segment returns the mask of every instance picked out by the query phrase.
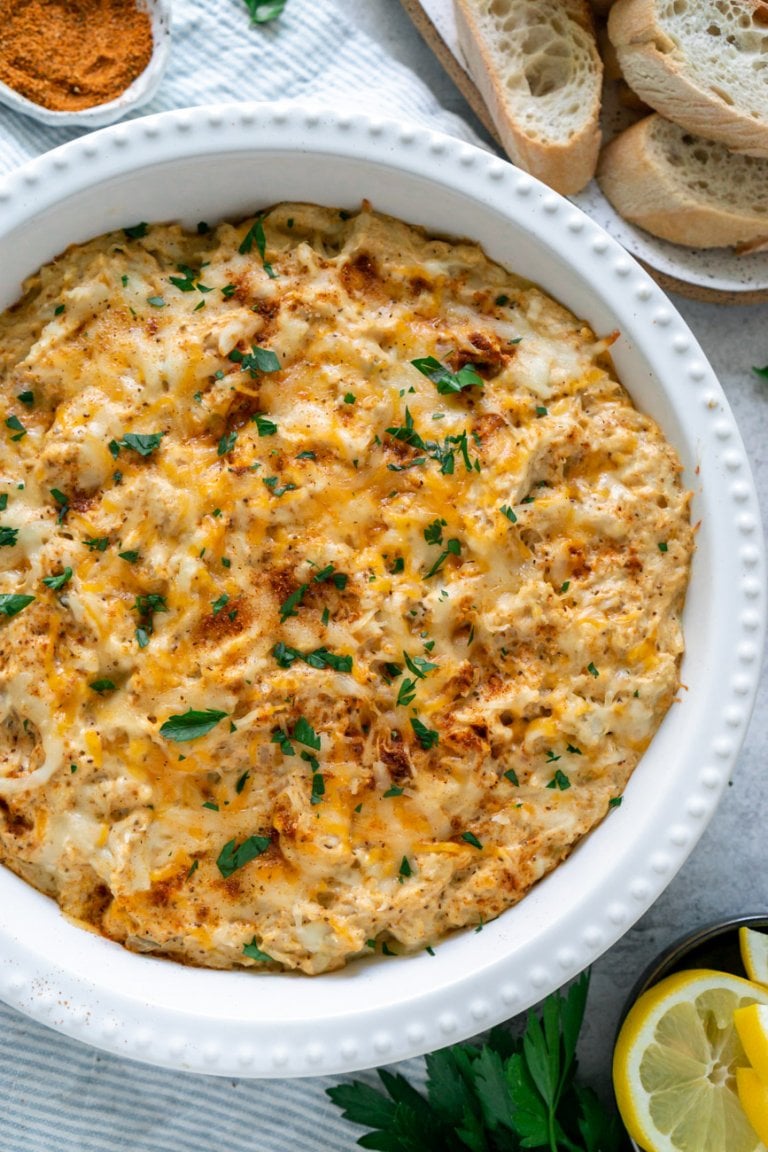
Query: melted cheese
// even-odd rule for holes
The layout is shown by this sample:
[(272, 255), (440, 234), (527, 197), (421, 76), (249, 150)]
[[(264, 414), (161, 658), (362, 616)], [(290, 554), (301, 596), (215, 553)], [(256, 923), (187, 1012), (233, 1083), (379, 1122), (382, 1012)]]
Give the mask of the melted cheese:
[[(19, 532), (0, 549), (0, 593), (34, 596), (34, 602), (0, 623), (0, 855), (7, 865), (58, 900), (68, 914), (133, 948), (215, 967), (269, 963), (243, 950), (253, 943), (276, 964), (321, 973), (385, 940), (397, 951), (432, 944), (450, 929), (495, 917), (563, 858), (620, 794), (677, 690), (682, 641), (679, 619), (693, 544), (679, 462), (653, 422), (635, 410), (613, 374), (604, 341), (541, 292), (493, 264), (472, 244), (441, 241), (365, 209), (355, 216), (304, 205), (281, 205), (264, 216), (265, 253), (250, 221), (194, 236), (175, 226), (152, 226), (140, 238), (117, 232), (72, 249), (29, 281), (22, 301), (0, 319), (0, 396), (6, 425), (0, 446), (0, 490), (8, 496), (0, 524)], [(209, 710), (221, 715), (203, 736), (175, 743), (162, 727), (171, 717)], [(475, 366), (461, 391), (443, 391), (412, 362), (428, 356), (455, 373)], [(261, 850), (226, 876), (221, 851), (245, 843)], [(73, 576), (57, 590), (42, 584), (68, 567)], [(134, 435), (155, 437), (136, 451)]]

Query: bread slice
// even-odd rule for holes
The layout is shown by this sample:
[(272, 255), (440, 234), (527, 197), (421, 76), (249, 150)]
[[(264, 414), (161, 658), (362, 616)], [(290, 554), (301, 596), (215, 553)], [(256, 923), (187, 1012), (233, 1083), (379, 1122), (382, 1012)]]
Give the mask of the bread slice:
[(656, 236), (679, 244), (701, 248), (724, 247), (757, 247), (768, 238), (768, 160), (730, 153), (722, 144), (691, 135), (684, 129), (653, 113), (618, 135), (603, 151), (598, 169), (598, 182), (606, 197), (621, 216)]
[(459, 39), (471, 74), (488, 107), (504, 147), (513, 162), (565, 195), (580, 191), (593, 177), (600, 146), (599, 116), (602, 76), (602, 65), (595, 40), (591, 12), (587, 0), (454, 0)]
[(722, 142), (733, 150), (756, 156), (768, 157), (768, 2), (764, 0), (617, 0), (610, 12), (608, 27), (626, 81), (650, 107), (694, 133)]

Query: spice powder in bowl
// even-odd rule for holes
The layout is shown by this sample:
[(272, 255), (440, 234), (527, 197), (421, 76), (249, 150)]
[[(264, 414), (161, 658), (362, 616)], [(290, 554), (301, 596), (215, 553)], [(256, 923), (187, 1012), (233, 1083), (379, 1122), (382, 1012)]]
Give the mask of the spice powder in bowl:
[(44, 108), (60, 112), (74, 112), (109, 103), (119, 97), (147, 67), (152, 58), (154, 45), (152, 21), (148, 11), (133, 0), (0, 0), (0, 81), (28, 100)]

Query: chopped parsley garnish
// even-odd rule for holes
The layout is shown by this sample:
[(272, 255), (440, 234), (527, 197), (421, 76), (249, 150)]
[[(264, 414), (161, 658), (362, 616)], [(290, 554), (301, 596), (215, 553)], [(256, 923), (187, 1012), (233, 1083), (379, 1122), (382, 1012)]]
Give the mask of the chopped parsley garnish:
[(296, 660), (301, 660), (309, 666), (317, 669), (330, 668), (336, 671), (348, 673), (352, 668), (352, 656), (341, 656), (331, 653), (325, 647), (321, 647), (305, 654), (296, 649), (286, 645), (282, 642), (278, 642), (272, 649), (272, 653), (280, 666), (286, 668), (290, 667)]
[(88, 684), (90, 688), (99, 694), (113, 691), (117, 688), (115, 684), (110, 678), (100, 678)]
[(312, 451), (306, 450), (308, 451), (303, 451), (296, 456), (297, 460), (303, 459), (316, 460), (317, 458), (316, 453)]
[(458, 539), (452, 538), (446, 541), (445, 548), (436, 561), (425, 575), (425, 578), (429, 578), (438, 572), (450, 555), (460, 556), (460, 543)]
[(154, 633), (154, 612), (168, 612), (167, 604), (164, 595), (154, 593), (137, 595), (134, 606), (140, 617), (140, 624), (135, 633), (137, 642), (140, 648), (144, 648), (148, 645), (150, 636)]
[(344, 403), (348, 405), (354, 405), (356, 402), (356, 397), (352, 392), (347, 392), (344, 396)]
[(224, 718), (229, 714), (225, 712), (213, 709), (205, 710), (189, 710), (185, 713), (172, 715), (162, 724), (159, 730), (160, 734), (167, 739), (177, 742), (189, 741), (200, 738), (208, 733)]
[(140, 649), (142, 649), (148, 646), (150, 638), (150, 632), (145, 628), (140, 626), (135, 630), (135, 635), (137, 643)]
[(538, 406), (535, 408), (536, 416), (540, 418), (548, 415), (548, 409), (543, 406)]
[(216, 864), (223, 877), (227, 878), (235, 872), (268, 850), (272, 841), (267, 837), (251, 835), (238, 845), (235, 839), (228, 842), (222, 849), (217, 859)]
[(322, 583), (330, 581), (340, 590), (344, 590), (348, 582), (348, 576), (343, 573), (335, 572), (333, 563), (331, 563), (314, 575), (313, 581), (317, 583)]
[(0, 511), (5, 511), (7, 508), (9, 498), (7, 493), (2, 493), (0, 496)]
[(199, 866), (199, 859), (195, 858), (189, 868), (186, 875), (186, 879), (190, 879), (197, 870)]
[(461, 836), (462, 839), (474, 847), (481, 850), (483, 846), (475, 834), (470, 831), (465, 831)]
[(18, 400), (26, 405), (31, 406), (34, 404), (34, 393), (31, 391), (25, 391), (18, 394), (17, 397)]
[(399, 688), (397, 702), (397, 706), (407, 706), (412, 702), (415, 697), (416, 681), (405, 677)]
[(390, 570), (391, 574), (398, 574), (404, 572), (405, 567), (405, 563), (403, 557), (397, 557), (393, 562), (392, 566)]
[(441, 544), (443, 536), (442, 529), (446, 524), (445, 519), (436, 519), (425, 529), (423, 534), (425, 541), (429, 544)]
[(0, 594), (0, 615), (7, 617), (11, 617), (15, 616), (35, 600), (34, 596), (22, 594), (6, 594)]
[(198, 273), (193, 269), (185, 265), (179, 265), (177, 269), (183, 273), (183, 277), (171, 276), (169, 280), (176, 288), (183, 292), (194, 292), (195, 290)]
[(280, 607), (280, 621), (283, 622), (291, 616), (297, 615), (296, 608), (300, 606), (304, 596), (309, 588), (309, 584), (303, 583), (296, 588), (287, 598)]
[(414, 732), (422, 748), (428, 750), (437, 745), (439, 741), (439, 732), (429, 728), (421, 721), (417, 718), (411, 718), (410, 722)]
[(145, 221), (140, 223), (123, 229), (126, 238), (131, 239), (136, 239), (141, 238), (147, 235), (148, 225)]
[(260, 374), (273, 373), (279, 371), (281, 367), (279, 359), (273, 351), (262, 348), (253, 344), (250, 353), (244, 353), (235, 347), (229, 354), (229, 360), (238, 364), (243, 371), (247, 371), (254, 378)]
[(599, 672), (594, 663), (590, 662), (587, 667), (588, 672), (595, 678), (599, 677)]
[(245, 770), (237, 780), (235, 786), (235, 790), (238, 795), (242, 793), (249, 776), (250, 775), (249, 770)]
[[(267, 417), (260, 413), (256, 413), (251, 418), (252, 422), (256, 423), (259, 437), (263, 437), (275, 435), (278, 430), (278, 425)], [(314, 453), (303, 453), (296, 459), (310, 456), (314, 459)]]
[(12, 441), (19, 441), (27, 435), (27, 431), (19, 419), (16, 415), (12, 415), (5, 420), (5, 426), (16, 433), (16, 434), (10, 437)]
[(553, 750), (549, 749), (547, 752), (546, 763), (552, 763), (557, 762), (561, 757), (555, 754)]
[(105, 552), (108, 547), (110, 542), (109, 537), (88, 537), (83, 540), (83, 543), (87, 546), (90, 551)]
[(45, 586), (54, 590), (59, 590), (72, 578), (73, 572), (72, 567), (65, 567), (61, 573), (43, 578), (42, 582)]
[(581, 751), (578, 747), (568, 743), (566, 751), (571, 754), (576, 755), (582, 755)]
[(286, 493), (297, 489), (297, 485), (291, 482), (287, 483), (281, 487), (278, 486), (279, 478), (275, 476), (271, 477), (263, 478), (263, 483), (271, 492), (274, 497), (279, 497)]
[(19, 529), (7, 526), (0, 526), (0, 547), (11, 546), (16, 544), (19, 532)]
[(327, 606), (323, 610), (321, 621), (324, 627), (328, 624), (330, 617), (330, 612)]
[(403, 670), (399, 665), (391, 662), (386, 662), (383, 666), (385, 679), (389, 682), (394, 679), (396, 679), (402, 674)]
[(510, 768), (503, 773), (503, 775), (511, 784), (515, 786), (519, 786), (519, 780), (515, 770)]
[(212, 602), (212, 612), (214, 617), (220, 613), (229, 601), (229, 595), (223, 592), (216, 600)]
[(761, 368), (753, 366), (752, 371), (757, 375), (765, 379), (768, 379), (768, 365)]
[(412, 877), (413, 872), (412, 868), (406, 856), (403, 856), (400, 865), (398, 873), (398, 877), (401, 883), (406, 878)]
[(557, 789), (563, 791), (571, 787), (570, 779), (559, 769), (557, 769), (551, 781), (545, 786), (550, 789)]
[(260, 216), (247, 232), (238, 250), (240, 254), (245, 255), (250, 253), (255, 241), (265, 271), (270, 278), (275, 279), (277, 275), (270, 263), (266, 261), (266, 238), (262, 219)]
[(238, 436), (237, 431), (233, 430), (221, 437), (218, 443), (217, 454), (220, 457), (226, 455), (234, 449)]
[(68, 497), (58, 489), (55, 488), (50, 490), (50, 492), (60, 509), (57, 521), (58, 523), (62, 523), (69, 510), (69, 506)]
[(320, 772), (314, 772), (312, 778), (312, 787), (310, 800), (311, 804), (315, 805), (320, 803), (325, 793), (325, 783), (324, 778)]
[(668, 551), (668, 545), (666, 541), (662, 541), (658, 543), (658, 547), (660, 552), (665, 553)]
[(405, 425), (401, 426), (394, 426), (386, 429), (387, 434), (392, 436), (396, 439), (411, 445), (419, 450), (423, 450), (426, 446), (420, 435), (414, 429), (414, 423), (410, 410), (406, 406), (405, 413)]
[(309, 748), (319, 751), (321, 746), (321, 738), (305, 718), (301, 715), (295, 723), (292, 730), (291, 735), (293, 739)]
[(272, 731), (271, 742), (279, 745), (284, 755), (291, 756), (295, 755), (295, 749), (291, 743), (287, 734), (281, 728), (277, 728)]
[(143, 434), (127, 433), (119, 443), (119, 447), (133, 450), (143, 457), (148, 457), (155, 450), (159, 447), (164, 433), (160, 433)]
[(403, 795), (404, 789), (400, 787), (396, 786), (392, 786), (383, 793), (383, 798), (391, 798)]
[(437, 664), (428, 661), (422, 657), (417, 656), (412, 658), (405, 652), (402, 653), (406, 664), (410, 671), (419, 679), (425, 679), (428, 672), (437, 668)]
[(158, 295), (147, 297), (147, 303), (156, 308), (162, 308), (166, 306), (166, 303), (163, 296)]
[(500, 307), (505, 306), (509, 304), (510, 300), (509, 296), (505, 294), (500, 294), (494, 301), (495, 305)]
[(211, 801), (207, 801), (202, 804), (203, 808), (217, 812), (220, 810), (219, 805)]
[(515, 513), (511, 507), (507, 505), (502, 505), (500, 508), (501, 513), (513, 524), (517, 522), (517, 517)]
[(136, 563), (140, 557), (140, 552), (132, 550), (128, 550), (118, 553), (118, 557), (129, 563)]
[(438, 393), (443, 394), (459, 393), (472, 386), (483, 387), (484, 383), (482, 379), (470, 365), (465, 366), (457, 372), (453, 372), (434, 357), (430, 356), (411, 361), (412, 365), (436, 385)]
[(259, 948), (255, 935), (249, 944), (243, 945), (243, 955), (260, 962), (273, 962), (273, 958)]
[(562, 595), (567, 592), (570, 586), (570, 581), (565, 581), (561, 586), (560, 591)]
[(610, 798), (608, 804), (610, 808), (615, 808), (621, 806), (622, 800), (622, 796), (620, 796)]

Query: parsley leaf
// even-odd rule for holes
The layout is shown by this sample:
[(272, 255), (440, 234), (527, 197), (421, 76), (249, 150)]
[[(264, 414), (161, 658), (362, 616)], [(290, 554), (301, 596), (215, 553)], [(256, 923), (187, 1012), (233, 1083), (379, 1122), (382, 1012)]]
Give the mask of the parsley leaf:
[(755, 374), (765, 379), (768, 379), (768, 365), (761, 368), (759, 367), (753, 367), (752, 370)]
[[(259, 437), (264, 437), (274, 435), (278, 432), (278, 425), (261, 413), (256, 413), (250, 419), (256, 423)], [(311, 455), (309, 454), (301, 454), (304, 455)]]
[(399, 686), (397, 701), (397, 706), (407, 706), (412, 702), (415, 697), (416, 681), (411, 679), (405, 678)]
[(456, 538), (452, 538), (447, 541), (445, 546), (446, 550), (442, 552), (436, 561), (425, 575), (425, 580), (438, 572), (450, 555), (460, 556), (460, 542)]
[(571, 783), (567, 775), (559, 769), (556, 769), (554, 776), (550, 782), (545, 786), (550, 789), (556, 789), (564, 791), (571, 787)]
[(222, 849), (217, 859), (216, 864), (223, 877), (227, 878), (235, 872), (268, 850), (272, 841), (267, 837), (252, 835), (247, 838), (238, 845), (235, 839), (228, 842)]
[(116, 689), (115, 683), (110, 678), (101, 678), (89, 683), (89, 687), (102, 696), (106, 692), (110, 692)]
[(290, 617), (297, 615), (296, 609), (301, 605), (303, 598), (310, 586), (306, 583), (302, 583), (285, 600), (280, 607), (280, 619), (281, 623)]
[(264, 478), (262, 482), (271, 492), (274, 497), (279, 497), (290, 491), (296, 490), (297, 486), (290, 481), (280, 488), (278, 485), (278, 477), (274, 476), (272, 477)]
[(243, 945), (243, 954), (252, 959), (262, 962), (272, 962), (273, 958), (259, 948), (255, 935), (249, 944)]
[(305, 718), (301, 715), (295, 723), (292, 730), (291, 735), (293, 739), (309, 748), (319, 751), (321, 747), (321, 738)]
[(7, 526), (0, 526), (0, 547), (9, 546), (16, 545), (19, 529)]
[(176, 742), (188, 741), (200, 738), (212, 730), (228, 713), (213, 709), (205, 710), (189, 710), (185, 713), (172, 715), (162, 724), (159, 730), (161, 735), (167, 739)]
[(478, 849), (482, 850), (482, 844), (475, 834), (470, 831), (465, 831), (461, 836), (462, 839), (474, 847)]
[(72, 567), (65, 567), (63, 571), (59, 574), (46, 577), (42, 579), (42, 583), (53, 590), (59, 590), (71, 579), (73, 572)]
[(279, 359), (273, 351), (262, 348), (253, 344), (250, 353), (244, 353), (235, 347), (229, 354), (229, 360), (240, 365), (241, 370), (246, 371), (254, 378), (261, 374), (278, 372), (281, 367)]
[(473, 386), (483, 387), (484, 381), (472, 367), (468, 365), (454, 373), (434, 357), (430, 356), (411, 361), (412, 365), (436, 385), (438, 393), (443, 394), (459, 393), (465, 389)]
[(35, 600), (34, 596), (22, 594), (6, 594), (0, 594), (0, 614), (8, 618), (15, 616)]
[(246, 6), (250, 14), (252, 22), (257, 25), (271, 22), (281, 15), (288, 0), (245, 0)]
[(417, 718), (411, 718), (410, 723), (417, 738), (423, 749), (428, 750), (435, 746), (439, 743), (439, 733), (435, 730), (428, 728)]
[(12, 415), (5, 420), (5, 426), (17, 433), (11, 437), (11, 441), (18, 441), (22, 439), (27, 435), (27, 431), (19, 419), (16, 415)]
[(153, 451), (159, 447), (163, 433), (140, 434), (127, 433), (119, 443), (120, 447), (133, 450), (143, 457), (148, 457)]
[(219, 457), (226, 455), (232, 451), (236, 443), (238, 436), (237, 431), (233, 430), (228, 433), (223, 435), (218, 442), (217, 453)]
[(123, 229), (126, 238), (131, 239), (136, 239), (141, 238), (147, 235), (148, 225), (145, 221), (140, 223)]
[(387, 434), (420, 450), (424, 450), (426, 446), (423, 440), (419, 434), (415, 432), (413, 418), (407, 406), (405, 412), (405, 424), (402, 426), (394, 426), (386, 429)]
[(327, 667), (340, 672), (350, 672), (352, 668), (352, 657), (333, 654), (324, 646), (304, 654), (297, 649), (286, 645), (280, 640), (271, 651), (280, 667), (289, 668), (297, 659), (316, 669), (322, 669)]
[(419, 679), (425, 679), (428, 672), (437, 668), (438, 665), (418, 656), (412, 658), (405, 652), (402, 653), (406, 664), (410, 671)]

